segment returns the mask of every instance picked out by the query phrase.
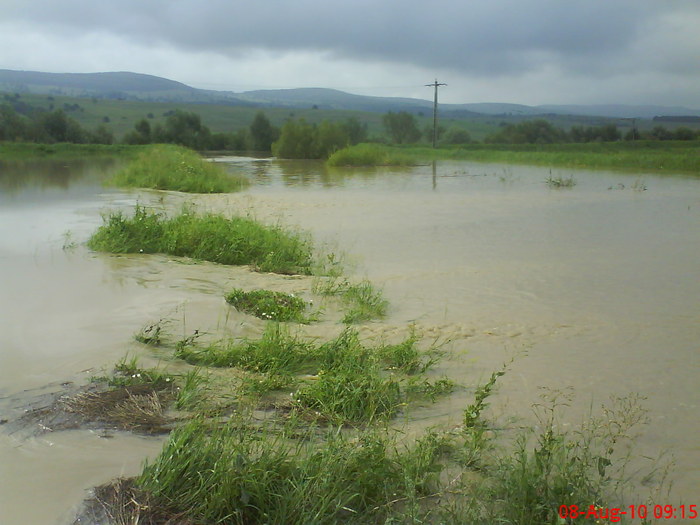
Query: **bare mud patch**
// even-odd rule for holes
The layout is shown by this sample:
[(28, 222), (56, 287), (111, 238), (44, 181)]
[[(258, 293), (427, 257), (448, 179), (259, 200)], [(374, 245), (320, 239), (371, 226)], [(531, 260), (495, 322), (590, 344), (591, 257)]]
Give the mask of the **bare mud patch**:
[(95, 431), (104, 437), (109, 437), (112, 431), (126, 431), (144, 435), (154, 435), (168, 433), (178, 419), (166, 414), (166, 407), (173, 398), (173, 389), (155, 387), (151, 385), (132, 385), (112, 388), (105, 383), (92, 383), (80, 386), (70, 382), (55, 385), (50, 385), (32, 392), (25, 392), (13, 398), (11, 411), (15, 414), (1, 420), (3, 432), (16, 437), (27, 438), (53, 432), (82, 429)]

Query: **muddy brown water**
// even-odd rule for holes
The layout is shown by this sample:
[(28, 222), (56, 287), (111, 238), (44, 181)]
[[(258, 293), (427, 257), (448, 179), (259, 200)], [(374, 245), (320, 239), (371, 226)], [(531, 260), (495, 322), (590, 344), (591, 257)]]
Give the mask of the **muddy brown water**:
[[(84, 383), (129, 353), (153, 364), (166, 358), (135, 343), (131, 336), (146, 324), (164, 318), (173, 332), (226, 330), (242, 336), (261, 333), (262, 322), (227, 309), (221, 297), (226, 289), (264, 287), (308, 294), (311, 279), (254, 274), (243, 268), (229, 268), (159, 256), (110, 256), (91, 253), (82, 246), (106, 209), (131, 208), (137, 202), (169, 210), (191, 201), (201, 209), (250, 215), (308, 230), (326, 249), (345, 253), (356, 277), (367, 277), (382, 288), (392, 307), (386, 320), (363, 325), (362, 336), (389, 339), (403, 336), (412, 324), (425, 341), (439, 340), (448, 353), (436, 371), (466, 386), (444, 401), (413, 410), (400, 423), (415, 429), (440, 423), (457, 424), (472, 392), (469, 388), (515, 356), (489, 409), (494, 418), (527, 424), (541, 387), (574, 389), (575, 401), (563, 415), (563, 424), (576, 424), (591, 407), (634, 391), (646, 397), (650, 421), (634, 445), (637, 456), (674, 455), (671, 494), (655, 503), (700, 503), (700, 389), (696, 386), (700, 371), (700, 179), (684, 176), (593, 172), (454, 162), (404, 169), (326, 170), (318, 163), (219, 157), (230, 169), (250, 175), (255, 185), (241, 194), (195, 197), (166, 192), (129, 192), (103, 188), (100, 181), (117, 165), (103, 160), (0, 165), (0, 420), (16, 418), (32, 398), (65, 382)], [(0, 425), (0, 524), (67, 524), (89, 488), (118, 476), (137, 474), (144, 459), (158, 454), (163, 439), (83, 430), (4, 433)], [(309, 335), (325, 338), (338, 334), (338, 324), (328, 320), (308, 328)], [(550, 176), (575, 176), (575, 188), (552, 190), (543, 181)], [(629, 503), (642, 503), (643, 486)]]

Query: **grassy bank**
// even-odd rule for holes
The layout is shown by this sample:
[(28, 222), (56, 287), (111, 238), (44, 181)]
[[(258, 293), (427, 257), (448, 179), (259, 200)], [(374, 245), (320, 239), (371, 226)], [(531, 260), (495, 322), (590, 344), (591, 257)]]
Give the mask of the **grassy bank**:
[(211, 214), (198, 215), (184, 209), (176, 216), (170, 217), (137, 206), (133, 216), (126, 216), (121, 212), (114, 212), (104, 217), (104, 223), (92, 236), (86, 245), (93, 250), (114, 253), (159, 253), (187, 257), (230, 265), (251, 265), (260, 271), (287, 274), (310, 274), (313, 262), (311, 242), (301, 234), (276, 226), (267, 226), (251, 219), (239, 217), (229, 218)]
[(220, 165), (203, 160), (196, 152), (179, 146), (169, 145), (153, 145), (140, 152), (136, 158), (125, 168), (114, 175), (109, 182), (113, 185), (122, 187), (145, 188), (197, 193), (218, 193), (238, 191), (248, 186), (249, 182), (245, 177), (229, 173)]
[(131, 157), (136, 155), (143, 150), (143, 146), (117, 145), (83, 144), (62, 143), (52, 144), (22, 143), (10, 142), (0, 142), (0, 160), (20, 160), (38, 158), (81, 158), (86, 157), (109, 156)]
[[(359, 145), (341, 150), (329, 159), (329, 164), (335, 166), (383, 165), (390, 164), (394, 154), (400, 158), (400, 164), (405, 165), (408, 159), (414, 164), (435, 160), (467, 160), (485, 162), (539, 165), (544, 166), (589, 169), (600, 169), (629, 170), (649, 172), (700, 174), (700, 141), (638, 141), (631, 142), (564, 144), (526, 144), (518, 145), (474, 144), (451, 148), (407, 147), (395, 147), (383, 145), (371, 145), (372, 155), (365, 155), (366, 145)], [(337, 160), (331, 160), (337, 155)]]

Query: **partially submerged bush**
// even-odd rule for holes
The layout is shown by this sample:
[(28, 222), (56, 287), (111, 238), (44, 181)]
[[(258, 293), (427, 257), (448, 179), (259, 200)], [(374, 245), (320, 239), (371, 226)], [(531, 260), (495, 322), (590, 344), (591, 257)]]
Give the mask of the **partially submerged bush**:
[(409, 156), (380, 144), (363, 143), (352, 146), (346, 147), (335, 152), (328, 158), (327, 165), (332, 167), (353, 166), (359, 167), (370, 166), (409, 166), (415, 164), (415, 160)]
[(275, 321), (305, 323), (310, 320), (304, 314), (307, 304), (303, 299), (292, 294), (263, 290), (256, 290), (248, 292), (241, 289), (235, 289), (226, 295), (225, 300), (238, 310), (255, 316), (262, 319)]
[(149, 147), (125, 168), (114, 175), (110, 181), (114, 186), (157, 189), (196, 193), (217, 193), (238, 191), (248, 186), (249, 182), (245, 177), (228, 173), (222, 166), (202, 159), (196, 152), (180, 146), (170, 145), (155, 145)]
[(184, 210), (176, 216), (169, 218), (160, 213), (152, 212), (141, 206), (137, 206), (133, 217), (127, 217), (121, 212), (114, 212), (104, 218), (104, 223), (88, 241), (88, 247), (94, 250), (115, 253), (161, 253), (187, 257), (230, 265), (254, 265), (258, 270), (286, 274), (309, 274), (312, 266), (311, 243), (300, 234), (286, 230), (278, 226), (267, 226), (251, 219), (239, 217), (227, 218), (219, 215), (207, 214), (200, 215)]

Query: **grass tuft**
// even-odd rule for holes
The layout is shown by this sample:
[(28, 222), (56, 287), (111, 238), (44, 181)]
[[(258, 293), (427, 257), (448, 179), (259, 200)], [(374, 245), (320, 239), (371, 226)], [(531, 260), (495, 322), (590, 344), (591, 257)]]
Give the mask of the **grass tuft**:
[(109, 182), (113, 185), (123, 187), (145, 188), (195, 193), (218, 193), (239, 191), (249, 185), (249, 181), (243, 176), (227, 173), (222, 166), (202, 159), (196, 152), (180, 146), (170, 145), (152, 145), (142, 152), (125, 168), (115, 174)]
[(263, 290), (257, 290), (246, 292), (241, 289), (235, 289), (225, 296), (225, 300), (239, 311), (248, 313), (262, 319), (280, 322), (288, 322), (307, 323), (311, 320), (304, 314), (307, 304), (303, 299), (292, 294)]
[(113, 253), (161, 253), (192, 258), (230, 265), (252, 265), (261, 271), (285, 274), (310, 274), (312, 265), (311, 243), (300, 234), (275, 226), (267, 226), (248, 218), (236, 217), (229, 219), (219, 215), (210, 214), (198, 215), (185, 210), (173, 217), (169, 218), (160, 213), (152, 212), (141, 206), (136, 206), (133, 217), (127, 217), (121, 212), (113, 212), (104, 218), (104, 223), (88, 241), (88, 247), (94, 250)]

